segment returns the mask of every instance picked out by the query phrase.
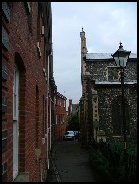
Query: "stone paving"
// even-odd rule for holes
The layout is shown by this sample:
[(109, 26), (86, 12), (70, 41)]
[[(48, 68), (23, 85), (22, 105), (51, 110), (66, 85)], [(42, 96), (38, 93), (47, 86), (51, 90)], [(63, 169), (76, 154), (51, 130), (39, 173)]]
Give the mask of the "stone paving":
[(48, 181), (51, 182), (94, 182), (96, 181), (91, 168), (90, 167), (88, 160), (88, 152), (80, 147), (80, 143), (79, 142), (75, 140), (76, 141), (62, 141), (57, 143), (54, 148), (53, 153), (53, 158), (54, 158), (52, 163), (53, 167), (53, 171), (50, 176), (49, 174)]

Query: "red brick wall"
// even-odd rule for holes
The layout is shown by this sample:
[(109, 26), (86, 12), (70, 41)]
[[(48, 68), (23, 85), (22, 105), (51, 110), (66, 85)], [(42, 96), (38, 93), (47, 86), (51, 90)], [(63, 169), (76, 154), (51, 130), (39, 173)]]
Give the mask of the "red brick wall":
[[(66, 107), (64, 107), (64, 101), (66, 100), (57, 95), (56, 111), (57, 120), (56, 129), (56, 136), (57, 140), (62, 140), (63, 138), (63, 136), (66, 130)], [(64, 123), (63, 121), (64, 119)]]
[[(8, 76), (7, 80), (3, 80), (2, 78), (2, 96), (6, 97), (7, 102), (7, 106), (6, 111), (2, 113), (2, 131), (7, 131), (7, 140), (5, 144), (4, 144), (2, 140), (3, 147), (2, 145), (3, 148), (2, 153), (3, 151), (2, 158), (2, 166), (7, 165), (6, 171), (4, 175), (3, 176), (3, 181), (7, 181), (7, 179), (9, 178), (9, 174), (11, 177), (12, 173), (11, 167), (12, 165), (12, 158), (11, 147), (12, 141), (11, 137), (12, 133), (12, 123), (10, 114), (11, 110), (11, 107), (12, 103), (9, 95), (10, 95), (9, 83), (11, 86), (12, 84), (12, 83), (10, 84), (10, 80), (9, 82), (11, 76), (9, 70), (10, 72), (11, 68), (9, 56), (9, 48), (7, 51), (3, 46), (2, 48), (2, 64), (6, 64), (8, 72)], [(6, 20), (4, 16), (4, 14), (2, 14), (2, 25), (6, 30), (9, 36), (10, 29), (10, 26), (8, 22)]]
[(70, 116), (71, 115), (72, 107), (72, 99), (69, 99), (68, 114)]
[[(7, 181), (12, 181), (13, 176), (12, 171), (13, 166), (12, 162), (13, 158), (13, 147), (12, 143), (13, 135), (13, 75), (15, 59), (15, 53), (18, 53), (17, 65), (19, 65), (21, 76), (20, 84), (19, 105), (19, 155), (19, 171), (29, 173), (29, 181), (40, 181), (40, 164), (45, 165), (46, 159), (46, 145), (42, 145), (43, 129), (43, 94), (46, 99), (46, 82), (43, 71), (44, 59), (44, 37), (40, 35), (40, 39), (42, 56), (38, 58), (37, 47), (37, 22), (38, 6), (38, 2), (31, 2), (32, 16), (32, 33), (30, 32), (28, 22), (28, 16), (23, 2), (16, 2), (12, 3), (9, 27), (10, 32), (9, 35), (10, 44), (9, 53), (9, 60), (7, 61), (8, 73), (8, 80), (5, 82), (3, 82), (3, 86), (2, 93), (7, 96), (7, 110), (6, 114), (3, 114), (3, 129), (7, 128), (8, 132), (7, 149), (2, 156), (2, 163), (7, 162)], [(38, 143), (39, 147), (42, 151), (41, 160), (36, 162), (35, 148), (36, 148), (35, 142), (36, 138), (35, 137), (36, 133), (35, 129), (36, 119), (35, 115), (36, 91), (36, 86), (38, 86), (39, 95), (38, 108), (39, 117), (38, 122)]]

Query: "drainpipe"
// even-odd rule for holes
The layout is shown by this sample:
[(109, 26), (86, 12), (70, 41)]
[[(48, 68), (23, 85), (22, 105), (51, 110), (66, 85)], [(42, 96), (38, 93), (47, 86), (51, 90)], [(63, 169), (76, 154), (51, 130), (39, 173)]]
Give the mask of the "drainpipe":
[(52, 101), (51, 103), (52, 100), (50, 95), (50, 113), (49, 111), (50, 115), (50, 128), (49, 126), (50, 134), (50, 152), (51, 150), (51, 125), (52, 127), (51, 118), (51, 105)]
[(46, 99), (47, 103), (45, 104), (47, 105), (46, 109), (47, 119), (47, 123), (46, 121), (47, 127), (46, 125), (47, 129), (47, 155), (48, 165), (47, 166), (49, 170), (49, 156), (48, 152), (49, 154), (48, 148), (49, 150), (48, 142), (49, 144), (48, 139), (49, 132), (48, 125), (49, 112), (48, 109), (49, 97), (48, 93), (49, 95), (49, 54), (47, 58), (48, 58), (48, 64), (47, 69), (48, 67), (47, 76), (47, 86)]

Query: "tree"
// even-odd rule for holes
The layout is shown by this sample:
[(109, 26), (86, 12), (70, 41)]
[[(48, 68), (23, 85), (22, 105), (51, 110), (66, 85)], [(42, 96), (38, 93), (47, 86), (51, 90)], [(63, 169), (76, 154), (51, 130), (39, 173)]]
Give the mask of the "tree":
[(68, 123), (67, 131), (68, 130), (79, 131), (80, 127), (79, 129), (79, 119), (78, 115), (73, 115), (75, 116), (72, 116)]

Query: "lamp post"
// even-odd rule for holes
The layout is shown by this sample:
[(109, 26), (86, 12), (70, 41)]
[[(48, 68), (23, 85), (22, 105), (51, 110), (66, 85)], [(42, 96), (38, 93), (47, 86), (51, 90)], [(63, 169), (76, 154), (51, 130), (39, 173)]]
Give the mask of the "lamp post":
[(86, 88), (88, 93), (87, 97), (88, 113), (87, 119), (88, 131), (88, 143), (87, 141), (88, 146), (91, 146), (94, 142), (94, 129), (92, 121), (93, 116), (92, 112), (93, 114), (92, 103), (92, 97), (91, 82), (91, 77), (89, 74), (87, 77), (87, 86)]
[(118, 50), (113, 54), (112, 55), (112, 56), (114, 59), (116, 63), (116, 64), (120, 69), (120, 74), (119, 72), (120, 76), (121, 84), (122, 96), (122, 100), (121, 104), (122, 108), (121, 107), (122, 111), (122, 117), (123, 133), (124, 149), (124, 176), (126, 181), (127, 179), (127, 151), (127, 132), (126, 128), (127, 129), (125, 117), (125, 111), (124, 94), (124, 70), (126, 66), (127, 62), (128, 59), (131, 52), (132, 51), (127, 51), (123, 49), (122, 43), (120, 41), (120, 45)]

